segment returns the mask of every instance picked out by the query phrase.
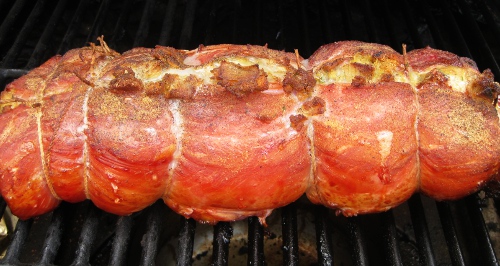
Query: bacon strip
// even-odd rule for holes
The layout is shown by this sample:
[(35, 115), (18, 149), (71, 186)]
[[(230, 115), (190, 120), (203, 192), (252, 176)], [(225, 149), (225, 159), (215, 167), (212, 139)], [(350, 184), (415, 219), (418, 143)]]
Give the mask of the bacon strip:
[(0, 192), (14, 213), (23, 220), (55, 209), (61, 200), (75, 202), (89, 199), (105, 211), (123, 216), (141, 210), (161, 198), (174, 211), (203, 222), (232, 221), (258, 215), (263, 223), (272, 210), (295, 201), (305, 193), (312, 202), (330, 207), (347, 216), (388, 210), (407, 200), (413, 193), (421, 192), (439, 200), (457, 199), (478, 190), (493, 178), (497, 178), (500, 166), (500, 134), (498, 98), (499, 87), (489, 70), (480, 73), (472, 61), (446, 52), (428, 48), (408, 52), (402, 55), (383, 45), (350, 41), (330, 44), (320, 48), (306, 61), (298, 55), (250, 45), (215, 45), (187, 51), (164, 47), (134, 49), (120, 55), (103, 44), (74, 50), (53, 59), (7, 86), (0, 97)]

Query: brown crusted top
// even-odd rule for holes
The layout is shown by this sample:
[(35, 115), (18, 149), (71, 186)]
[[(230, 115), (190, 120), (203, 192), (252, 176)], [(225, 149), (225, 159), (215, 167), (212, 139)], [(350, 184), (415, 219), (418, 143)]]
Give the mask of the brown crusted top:
[(116, 78), (112, 80), (109, 85), (109, 89), (114, 92), (119, 93), (123, 93), (141, 91), (145, 88), (144, 87), (142, 81), (135, 77), (135, 74), (133, 70), (127, 67), (123, 68), (119, 68), (114, 74)]
[(480, 98), (487, 99), (485, 100), (491, 101), (493, 98), (494, 104), (498, 99), (500, 92), (500, 85), (494, 81), (494, 77), (492, 71), (488, 69), (481, 74), (477, 80), (470, 85), (468, 92)]
[(293, 91), (302, 92), (307, 94), (311, 94), (316, 83), (316, 81), (313, 76), (312, 71), (304, 70), (300, 68), (295, 71), (291, 72), (287, 72), (285, 77), (283, 81), (283, 88), (285, 92), (289, 93)]
[(212, 70), (214, 77), (217, 81), (217, 84), (223, 86), (227, 90), (237, 96), (241, 97), (255, 91), (263, 91), (268, 89), (269, 85), (267, 79), (267, 74), (261, 69), (259, 69), (258, 65), (244, 66), (230, 62), (222, 61), (219, 67)]

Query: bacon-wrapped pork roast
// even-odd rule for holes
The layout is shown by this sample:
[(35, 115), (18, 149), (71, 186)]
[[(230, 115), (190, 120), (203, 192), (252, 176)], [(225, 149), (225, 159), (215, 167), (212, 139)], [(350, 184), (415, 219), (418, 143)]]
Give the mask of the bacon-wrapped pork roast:
[(476, 191), (498, 174), (500, 161), (499, 87), (488, 70), (481, 74), (472, 61), (447, 52), (426, 48), (402, 55), (383, 45), (349, 41), (324, 45), (306, 61), (298, 55), (250, 45), (215, 45), (188, 51), (166, 47), (136, 48), (120, 55), (104, 44), (72, 50), (62, 56), (57, 56), (7, 86), (0, 96), (0, 192), (14, 214), (23, 219), (49, 212), (62, 201), (77, 202), (88, 199), (104, 210), (121, 216), (141, 210), (161, 198), (170, 208), (184, 216), (205, 222), (231, 221), (257, 215), (263, 221), (274, 209), (291, 203), (305, 193), (312, 202), (334, 208), (347, 215), (385, 211), (408, 199), (413, 193), (420, 192), (439, 200), (457, 199)]

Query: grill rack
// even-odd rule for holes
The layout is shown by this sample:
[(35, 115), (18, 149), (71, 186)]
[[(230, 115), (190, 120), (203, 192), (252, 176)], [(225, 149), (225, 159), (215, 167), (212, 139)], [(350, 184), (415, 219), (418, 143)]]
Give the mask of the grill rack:
[[(97, 244), (96, 238), (104, 221), (109, 214), (102, 212), (88, 201), (79, 206), (86, 211), (78, 237), (78, 243), (72, 258), (62, 258), (63, 264), (88, 265), (91, 261), (98, 264), (125, 265), (127, 250), (130, 250), (130, 242), (133, 224), (136, 217), (132, 216), (115, 218), (115, 230), (108, 236), (106, 241)], [(454, 225), (457, 215), (451, 211), (450, 204), (462, 204), (466, 209), (473, 229), (472, 233), (477, 242), (477, 254), (471, 259), (481, 265), (499, 265), (489, 236), (487, 228), (480, 210), (482, 203), (476, 194), (459, 202), (438, 202), (437, 206), (452, 265), (467, 265), (465, 256), (471, 256), (471, 251), (466, 251), (467, 245), (458, 241), (459, 235)], [(25, 247), (35, 224), (41, 222), (35, 219), (19, 221), (5, 257), (0, 261), (0, 265), (52, 265), (56, 260), (57, 254), (61, 249), (63, 230), (70, 230), (64, 226), (68, 218), (66, 214), (71, 204), (65, 204), (46, 217), (51, 219), (44, 237), (40, 238), (43, 243), (35, 243), (40, 248), (34, 254)], [(424, 210), (420, 195), (415, 195), (408, 203), (414, 228), (419, 261), (421, 265), (437, 265)], [(162, 219), (160, 217), (167, 208), (159, 201), (141, 214), (148, 221), (144, 224), (145, 230), (142, 239), (142, 255), (139, 261), (141, 265), (153, 265), (157, 254)], [(326, 208), (318, 206), (314, 208), (318, 265), (334, 265), (335, 254), (332, 239), (336, 237), (338, 232), (332, 231), (332, 221)], [(392, 210), (384, 213), (373, 215), (380, 220), (380, 226), (370, 230), (380, 230), (382, 235), (383, 253), (380, 260), (385, 265), (404, 265), (399, 243), (400, 238)], [(347, 221), (347, 237), (351, 254), (352, 265), (369, 265), (372, 258), (366, 244), (370, 241), (366, 234), (365, 224), (370, 221), (363, 216), (348, 218), (340, 217)], [(281, 209), (281, 219), (283, 235), (283, 265), (299, 265), (299, 243), (297, 223), (297, 206), (292, 204)], [(266, 265), (263, 247), (265, 230), (256, 217), (250, 217), (248, 221), (248, 265)], [(189, 265), (193, 262), (192, 255), (197, 222), (191, 219), (180, 218), (181, 229), (178, 234), (177, 265)], [(214, 226), (214, 235), (212, 261), (214, 265), (228, 265), (228, 251), (232, 233), (231, 223), (222, 222)], [(96, 255), (96, 246), (101, 246), (101, 249), (109, 250), (108, 258), (103, 262)]]
[[(0, 52), (0, 78), (1, 86), (38, 65), (56, 53), (65, 53), (69, 48), (85, 45), (103, 32), (110, 37), (108, 44), (120, 51), (136, 46), (169, 45), (190, 50), (200, 43), (207, 45), (217, 43), (261, 43), (266, 40), (271, 48), (289, 50), (297, 47), (306, 58), (320, 44), (343, 39), (354, 39), (387, 44), (398, 50), (402, 42), (407, 43), (410, 49), (428, 45), (472, 58), (477, 62), (480, 69), (490, 68), (496, 77), (500, 77), (498, 42), (491, 35), (500, 36), (498, 4), (488, 0), (470, 4), (464, 0), (450, 1), (441, 0), (431, 4), (426, 1), (397, 1), (385, 0), (376, 6), (367, 0), (355, 1), (279, 1), (269, 4), (259, 1), (189, 1), (170, 0), (164, 5), (154, 1), (124, 1), (120, 7), (113, 0), (93, 1), (81, 0), (76, 6), (67, 0), (55, 2), (40, 0), (35, 3), (23, 1), (0, 1)], [(99, 261), (96, 255), (99, 227), (111, 223), (115, 228), (108, 231), (106, 244), (110, 254), (107, 263), (114, 265), (125, 265), (125, 255), (132, 247), (134, 225), (144, 220), (140, 264), (147, 265), (153, 264), (158, 251), (159, 238), (164, 220), (161, 215), (169, 210), (159, 202), (142, 212), (128, 217), (111, 217), (87, 202), (77, 205), (80, 219), (77, 246), (67, 260), (74, 265), (87, 265), (92, 261)], [(314, 207), (318, 265), (334, 265), (334, 240), (338, 236), (332, 225), (334, 219), (345, 220), (352, 265), (367, 265), (374, 260), (368, 242), (366, 223), (374, 217), (381, 221), (381, 227), (369, 230), (380, 230), (382, 237), (383, 262), (392, 265), (403, 265), (401, 245), (401, 233), (396, 224), (398, 218), (393, 211), (375, 215), (347, 218), (331, 216), (329, 211), (322, 207)], [(435, 203), (452, 265), (466, 265), (474, 261), (481, 265), (499, 265), (487, 227), (481, 212), (484, 202), (477, 194), (457, 202), (439, 202)], [(0, 261), (0, 265), (49, 264), (64, 260), (59, 253), (66, 249), (63, 245), (64, 229), (73, 222), (71, 213), (74, 205), (64, 203), (51, 214), (18, 223), (5, 257)], [(414, 195), (403, 208), (409, 208), (418, 254), (417, 259), (420, 264), (437, 265), (436, 256), (428, 226), (428, 211), (425, 197)], [(281, 208), (284, 265), (299, 265), (299, 239), (297, 225), (297, 203)], [(263, 243), (266, 238), (264, 229), (254, 217), (248, 219), (248, 265), (265, 265)], [(197, 222), (181, 218), (180, 226), (177, 265), (190, 265)], [(213, 265), (226, 265), (228, 261), (228, 247), (232, 232), (231, 223), (220, 223), (214, 227)], [(25, 247), (44, 218), (47, 225), (41, 233), (44, 244), (33, 254)], [(458, 223), (463, 220), (473, 228), (471, 234), (475, 244), (464, 243)], [(254, 24), (251, 34), (241, 29), (250, 23)], [(0, 198), (0, 218), (5, 210), (5, 202)], [(163, 8), (163, 19), (157, 17), (157, 7)], [(209, 15), (200, 22), (198, 18), (202, 12)], [(68, 22), (60, 35), (61, 22)], [(130, 28), (131, 21), (136, 24), (135, 33)], [(110, 16), (113, 20), (112, 27), (108, 28)], [(249, 19), (247, 13), (252, 13), (255, 18)], [(456, 209), (467, 212), (466, 217)], [(52, 43), (59, 43), (59, 47), (52, 47)], [(450, 23), (443, 28), (443, 21)], [(395, 6), (401, 9), (395, 14)], [(271, 13), (276, 17), (268, 18)]]

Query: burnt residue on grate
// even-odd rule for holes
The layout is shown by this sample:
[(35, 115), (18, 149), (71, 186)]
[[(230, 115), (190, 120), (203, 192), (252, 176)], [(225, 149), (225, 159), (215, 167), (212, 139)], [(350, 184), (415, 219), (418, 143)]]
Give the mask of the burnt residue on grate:
[[(498, 265), (500, 229), (493, 202), (480, 193), (455, 202), (438, 202), (416, 194), (406, 203), (386, 213), (347, 218), (338, 216), (324, 207), (313, 206), (304, 198), (273, 213), (267, 220), (268, 226), (264, 228), (255, 217), (232, 223), (221, 223), (214, 227), (187, 220), (172, 212), (160, 201), (143, 211), (127, 217), (118, 217), (102, 212), (89, 201), (77, 204), (64, 203), (53, 212), (27, 221), (18, 222), (16, 228), (0, 241), (0, 254), (5, 253), (0, 265), (54, 264), (59, 265), (123, 265), (127, 264), (192, 265), (206, 264), (223, 265), (437, 265)], [(387, 44), (399, 52), (403, 43), (410, 49), (430, 46), (473, 58), (481, 69), (490, 68), (496, 77), (500, 77), (500, 20), (500, 5), (492, 0), (471, 1), (385, 0), (378, 1), (358, 0), (319, 0), (245, 1), (241, 0), (203, 1), (108, 0), (50, 1), (5, 0), (0, 2), (0, 88), (53, 56), (86, 45), (102, 34), (113, 49), (122, 52), (137, 46), (153, 47), (158, 44), (191, 50), (201, 44), (233, 43), (266, 45), (270, 48), (289, 51), (296, 49), (306, 58), (322, 44), (350, 39)], [(5, 201), (0, 198), (0, 217), (7, 213)]]

